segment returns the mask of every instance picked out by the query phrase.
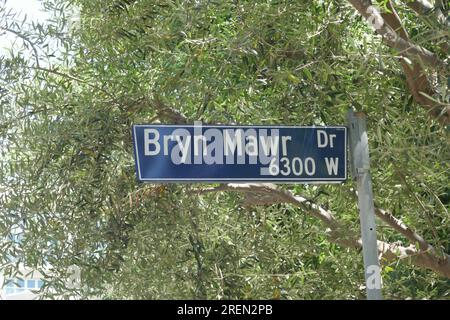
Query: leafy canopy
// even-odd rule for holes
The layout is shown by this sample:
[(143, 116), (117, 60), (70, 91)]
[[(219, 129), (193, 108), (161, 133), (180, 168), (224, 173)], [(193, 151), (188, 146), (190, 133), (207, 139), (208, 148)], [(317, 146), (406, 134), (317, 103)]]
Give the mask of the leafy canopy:
[[(16, 32), (18, 47), (0, 58), (0, 131), (1, 151), (0, 200), (0, 261), (4, 274), (16, 274), (20, 262), (46, 274), (45, 291), (51, 297), (76, 293), (84, 297), (120, 298), (303, 299), (365, 298), (362, 253), (333, 242), (326, 227), (303, 208), (290, 204), (256, 205), (235, 192), (199, 194), (194, 190), (209, 186), (136, 184), (130, 130), (133, 123), (192, 121), (229, 124), (343, 125), (348, 108), (367, 112), (376, 205), (387, 210), (425, 238), (441, 258), (450, 251), (449, 178), (450, 173), (448, 134), (411, 95), (396, 52), (386, 46), (348, 2), (337, 0), (280, 1), (58, 0), (42, 2), (52, 18), (44, 24), (31, 23), (2, 7), (0, 33)], [(450, 279), (429, 270), (405, 263), (411, 258), (386, 261), (383, 267), (384, 296), (388, 298), (449, 298)], [(350, 233), (359, 234), (359, 221), (352, 180), (340, 186), (287, 185), (282, 188), (311, 199), (333, 214)], [(448, 32), (419, 18), (404, 5), (397, 8), (412, 39), (448, 60), (442, 44), (448, 41)], [(434, 98), (449, 104), (445, 70), (429, 73), (437, 92)], [(379, 220), (378, 237), (385, 242), (409, 245), (408, 239)], [(66, 284), (67, 268), (74, 265), (81, 269), (82, 286), (74, 289)], [(387, 13), (387, 1), (378, 4)], [(19, 231), (21, 242), (11, 239)]]

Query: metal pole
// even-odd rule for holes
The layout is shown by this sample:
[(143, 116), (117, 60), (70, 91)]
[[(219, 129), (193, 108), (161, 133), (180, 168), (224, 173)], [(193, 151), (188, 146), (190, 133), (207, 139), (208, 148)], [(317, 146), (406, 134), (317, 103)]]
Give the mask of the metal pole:
[(357, 183), (358, 199), (358, 204), (360, 215), (361, 232), (365, 273), (367, 300), (382, 300), (381, 285), (381, 275), (378, 257), (378, 253), (375, 218), (371, 176), (369, 171), (370, 167), (368, 140), (366, 124), (366, 115), (361, 112), (354, 112), (350, 110), (347, 116), (348, 120), (349, 134), (350, 159), (352, 176)]

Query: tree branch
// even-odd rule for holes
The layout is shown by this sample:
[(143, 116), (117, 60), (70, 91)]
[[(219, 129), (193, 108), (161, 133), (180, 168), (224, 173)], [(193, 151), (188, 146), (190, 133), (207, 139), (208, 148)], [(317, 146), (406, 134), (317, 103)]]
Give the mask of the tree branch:
[(185, 124), (189, 122), (188, 118), (179, 112), (172, 108), (164, 104), (159, 97), (153, 99), (149, 99), (145, 97), (139, 99), (137, 103), (133, 107), (133, 109), (138, 109), (140, 110), (144, 108), (153, 107), (156, 112), (156, 116), (152, 119), (165, 119), (175, 124)]
[(412, 243), (414, 244), (417, 243), (422, 251), (428, 251), (433, 247), (427, 243), (423, 238), (411, 229), (400, 220), (396, 218), (390, 213), (382, 209), (375, 207), (375, 214), (383, 221), (394, 229), (400, 233)]
[(401, 22), (400, 18), (397, 13), (393, 5), (391, 0), (387, 0), (387, 8), (391, 11), (389, 12), (385, 12), (381, 13), (381, 15), (385, 22), (403, 39), (407, 41), (409, 41), (409, 36), (406, 30)]
[[(334, 216), (332, 212), (301, 196), (295, 196), (289, 191), (280, 189), (272, 184), (224, 184), (217, 187), (198, 189), (193, 192), (199, 194), (203, 194), (213, 192), (228, 191), (243, 192), (247, 198), (246, 203), (256, 205), (283, 203), (289, 203), (300, 208), (315, 217), (321, 220), (328, 228), (328, 234), (331, 241), (349, 248), (360, 248), (362, 244), (360, 239), (341, 224)], [(406, 260), (416, 266), (429, 269), (445, 277), (450, 278), (450, 256), (445, 253), (443, 257), (439, 257), (433, 247), (426, 242), (423, 238), (408, 227), (403, 223), (382, 209), (376, 208), (375, 212), (383, 221), (406, 237), (410, 241), (414, 243), (407, 247), (394, 243), (390, 243), (382, 241), (378, 241), (378, 250), (384, 261), (391, 261), (399, 259)], [(416, 248), (415, 243), (419, 243), (419, 249)]]
[[(404, 71), (408, 87), (414, 99), (418, 104), (427, 109), (431, 116), (435, 118), (444, 125), (450, 123), (450, 108), (436, 104), (433, 100), (430, 99), (426, 96), (433, 96), (435, 92), (427, 78), (425, 71), (421, 64), (416, 61), (413, 62), (411, 67), (409, 64), (404, 58), (401, 58), (400, 62)], [(395, 30), (402, 39), (409, 41), (409, 36), (406, 30), (403, 26), (399, 17), (391, 1), (389, 0), (387, 6), (390, 12), (383, 13), (381, 14), (386, 23), (394, 30)]]
[(373, 6), (370, 0), (348, 0), (366, 20), (373, 22), (372, 24), (378, 34), (380, 34), (383, 38), (384, 42), (391, 47), (397, 50), (400, 54), (404, 54), (408, 56), (412, 59), (420, 59), (425, 64), (437, 68), (444, 68), (445, 66), (444, 62), (439, 59), (437, 55), (426, 49), (402, 38), (398, 36), (394, 30), (385, 22), (377, 8)]
[(34, 43), (24, 35), (19, 32), (16, 31), (8, 28), (2, 27), (0, 28), (18, 37), (30, 44), (34, 53), (36, 65), (39, 69), (40, 66), (39, 61), (39, 57), (38, 52), (36, 48)]
[(117, 103), (114, 94), (109, 93), (108, 91), (98, 86), (91, 83), (90, 81), (81, 79), (67, 73), (61, 72), (55, 69), (50, 69), (38, 66), (36, 67), (28, 67), (34, 70), (40, 71), (51, 74), (57, 75), (79, 83), (84, 84), (96, 90), (100, 91), (104, 93)]
[[(401, 21), (391, 1), (387, 1), (387, 6), (390, 11), (381, 13), (371, 5), (371, 1), (363, 0), (348, 0), (366, 19), (371, 20), (378, 33), (382, 35), (385, 41), (390, 46), (394, 48), (399, 49), (400, 53), (412, 56), (405, 46), (415, 46), (417, 52), (412, 55), (418, 57), (424, 61), (429, 58), (429, 63), (433, 66), (443, 66), (443, 62), (439, 61), (436, 55), (426, 50), (411, 43), (408, 34)], [(425, 71), (420, 62), (413, 58), (412, 66), (402, 57), (399, 58), (406, 78), (407, 85), (415, 101), (427, 110), (430, 115), (442, 124), (446, 125), (450, 123), (450, 108), (444, 105), (440, 105), (426, 96), (433, 96), (435, 92), (428, 80)]]
[(157, 112), (160, 117), (163, 117), (168, 119), (176, 124), (184, 124), (188, 123), (188, 120), (184, 115), (177, 111), (165, 105), (159, 98), (155, 98), (151, 103), (155, 108)]
[(437, 5), (436, 7), (426, 0), (402, 0), (405, 4), (413, 10), (419, 15), (429, 20), (431, 19), (435, 24), (443, 26), (448, 28), (450, 25), (441, 9)]

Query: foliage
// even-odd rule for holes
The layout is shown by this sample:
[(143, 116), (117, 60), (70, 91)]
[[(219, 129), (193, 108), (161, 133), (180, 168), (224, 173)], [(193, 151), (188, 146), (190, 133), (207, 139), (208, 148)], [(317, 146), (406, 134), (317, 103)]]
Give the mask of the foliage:
[[(0, 132), (1, 150), (0, 203), (1, 262), (4, 273), (15, 273), (19, 262), (46, 272), (46, 292), (51, 297), (75, 291), (85, 297), (153, 299), (157, 298), (260, 299), (364, 299), (362, 255), (357, 251), (331, 243), (322, 224), (302, 209), (286, 204), (243, 206), (241, 195), (234, 193), (197, 194), (191, 185), (140, 185), (135, 180), (130, 124), (174, 120), (160, 111), (162, 106), (178, 112), (188, 119), (212, 123), (320, 125), (344, 124), (348, 107), (368, 113), (375, 201), (416, 230), (440, 252), (450, 252), (449, 177), (449, 141), (447, 128), (435, 122), (412, 98), (394, 52), (386, 47), (348, 2), (335, 0), (295, 1), (56, 0), (44, 2), (46, 9), (55, 16), (45, 24), (29, 24), (20, 17), (3, 10), (0, 28), (18, 31), (22, 47), (0, 58), (1, 87)], [(450, 279), (396, 260), (383, 266), (384, 295), (388, 298), (449, 299)], [(358, 233), (359, 221), (351, 181), (339, 186), (290, 185), (282, 187), (312, 199), (332, 212), (351, 231)], [(442, 38), (428, 38), (430, 26), (405, 8), (400, 11), (406, 25), (414, 29), (414, 39), (448, 59), (440, 48)], [(64, 281), (70, 265), (81, 267), (83, 288), (69, 289)], [(408, 243), (403, 237), (379, 221), (379, 237), (384, 241)], [(448, 87), (438, 77), (440, 99), (448, 102)], [(19, 243), (10, 239), (18, 229), (23, 233)]]

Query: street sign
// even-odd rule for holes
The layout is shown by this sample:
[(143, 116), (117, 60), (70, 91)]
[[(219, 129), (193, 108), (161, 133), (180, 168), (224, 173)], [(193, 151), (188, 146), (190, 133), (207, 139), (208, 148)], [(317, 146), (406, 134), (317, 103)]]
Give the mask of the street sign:
[(138, 180), (144, 182), (236, 182), (321, 183), (345, 182), (347, 175), (346, 149), (347, 145), (347, 128), (342, 126), (331, 127), (267, 126), (202, 125), (200, 121), (192, 125), (133, 125), (133, 135), (136, 169)]

